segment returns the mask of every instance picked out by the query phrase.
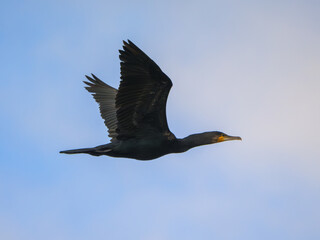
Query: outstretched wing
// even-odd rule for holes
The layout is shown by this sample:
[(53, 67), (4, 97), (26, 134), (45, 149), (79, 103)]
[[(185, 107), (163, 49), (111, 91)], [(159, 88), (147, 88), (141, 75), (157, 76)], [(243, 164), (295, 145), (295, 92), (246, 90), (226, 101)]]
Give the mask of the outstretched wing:
[(101, 116), (104, 120), (104, 122), (108, 129), (109, 135), (109, 136), (113, 142), (116, 139), (117, 135), (116, 131), (117, 127), (117, 123), (116, 110), (115, 102), (116, 96), (118, 91), (114, 88), (108, 85), (92, 74), (93, 79), (92, 77), (86, 76), (86, 77), (90, 82), (85, 81), (83, 82), (89, 86), (85, 87), (93, 96), (96, 101), (99, 105), (100, 112)]
[(118, 139), (124, 139), (134, 137), (144, 137), (152, 132), (154, 134), (160, 134), (168, 136), (174, 136), (169, 130), (166, 117), (166, 104), (168, 95), (172, 85), (171, 80), (161, 70), (158, 65), (133, 43), (128, 40), (128, 42), (124, 42), (123, 50), (119, 50), (121, 63), (121, 81), (115, 103), (117, 109), (116, 113), (117, 117), (117, 129)]

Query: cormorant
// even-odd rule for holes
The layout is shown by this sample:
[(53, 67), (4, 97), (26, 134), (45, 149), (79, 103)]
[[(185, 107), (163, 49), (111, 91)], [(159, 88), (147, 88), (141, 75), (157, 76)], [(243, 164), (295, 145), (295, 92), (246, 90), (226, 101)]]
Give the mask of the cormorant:
[(129, 40), (123, 42), (123, 50), (119, 50), (121, 63), (121, 82), (118, 90), (108, 85), (92, 74), (92, 77), (86, 76), (89, 81), (83, 81), (87, 86), (85, 87), (93, 96), (99, 105), (100, 109), (100, 113), (108, 130), (111, 141), (110, 143), (91, 148), (87, 148), (62, 151), (60, 153), (72, 154), (81, 153), (85, 153), (97, 156), (105, 155), (113, 157), (131, 158), (141, 160), (149, 160), (157, 158), (170, 153), (181, 153), (198, 146), (232, 140), (241, 140), (241, 137), (230, 136), (218, 131), (206, 132), (198, 134), (194, 134), (181, 139), (176, 138), (174, 134), (169, 130), (166, 117), (166, 104), (168, 95), (172, 85), (170, 78), (165, 74), (153, 60), (148, 57), (145, 53)]

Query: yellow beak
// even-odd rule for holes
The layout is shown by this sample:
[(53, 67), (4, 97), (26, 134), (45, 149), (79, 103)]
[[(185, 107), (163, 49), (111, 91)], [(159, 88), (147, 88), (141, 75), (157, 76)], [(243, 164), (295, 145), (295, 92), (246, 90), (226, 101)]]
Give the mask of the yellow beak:
[(242, 140), (241, 137), (237, 136), (231, 136), (225, 135), (227, 136), (220, 136), (217, 141), (218, 142), (228, 141), (235, 140)]

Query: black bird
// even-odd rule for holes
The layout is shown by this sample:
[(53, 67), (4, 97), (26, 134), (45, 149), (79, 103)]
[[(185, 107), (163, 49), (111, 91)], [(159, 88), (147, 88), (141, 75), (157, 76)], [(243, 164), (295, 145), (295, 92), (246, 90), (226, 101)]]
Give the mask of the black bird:
[(59, 152), (68, 154), (85, 153), (97, 156), (105, 155), (113, 157), (131, 158), (141, 160), (149, 160), (157, 158), (170, 153), (181, 153), (197, 146), (232, 140), (241, 140), (240, 137), (229, 136), (219, 131), (206, 132), (192, 135), (179, 140), (169, 129), (166, 117), (166, 104), (168, 95), (173, 83), (166, 74), (162, 72), (158, 65), (133, 43), (129, 39), (128, 42), (123, 42), (123, 50), (119, 50), (121, 63), (121, 82), (118, 90), (108, 85), (92, 74), (92, 77), (86, 76), (89, 81), (84, 83), (88, 85), (86, 88), (93, 96), (99, 105), (101, 115), (108, 130), (111, 141), (110, 143), (91, 148), (87, 148), (63, 151)]

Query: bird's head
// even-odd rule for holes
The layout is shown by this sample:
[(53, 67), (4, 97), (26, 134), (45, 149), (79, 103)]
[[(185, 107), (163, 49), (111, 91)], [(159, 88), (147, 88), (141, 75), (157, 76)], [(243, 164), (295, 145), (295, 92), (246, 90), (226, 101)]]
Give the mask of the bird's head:
[(214, 132), (210, 132), (211, 136), (211, 143), (217, 143), (226, 141), (237, 140), (242, 140), (241, 137), (237, 136), (230, 136), (222, 132), (216, 131)]
[(212, 132), (206, 132), (197, 134), (189, 135), (189, 136), (179, 140), (178, 143), (179, 141), (180, 146), (176, 152), (182, 152), (186, 151), (191, 148), (203, 145), (212, 144), (226, 141), (237, 140), (242, 140), (241, 137), (235, 136), (230, 136), (224, 133), (218, 131), (214, 131)]

